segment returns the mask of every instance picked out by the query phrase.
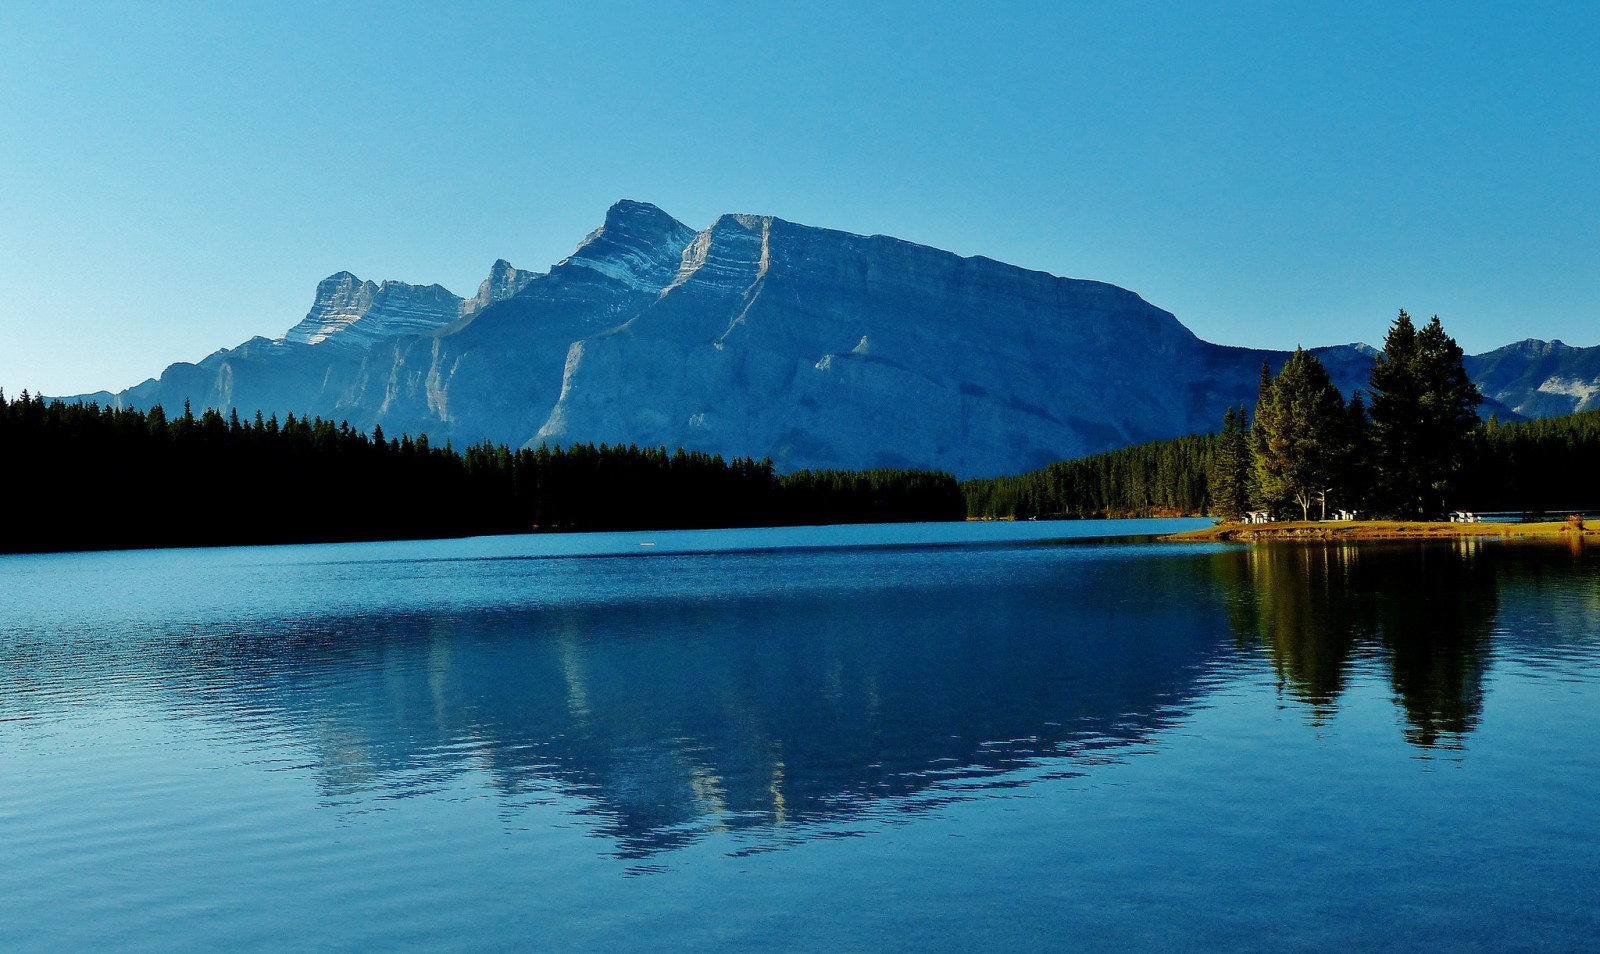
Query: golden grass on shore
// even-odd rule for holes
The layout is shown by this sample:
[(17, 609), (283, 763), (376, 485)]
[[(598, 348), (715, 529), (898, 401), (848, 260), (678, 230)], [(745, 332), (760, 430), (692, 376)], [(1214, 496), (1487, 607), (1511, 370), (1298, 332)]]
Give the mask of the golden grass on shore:
[(1323, 521), (1287, 521), (1262, 524), (1223, 522), (1212, 527), (1164, 536), (1161, 540), (1181, 542), (1288, 540), (1359, 540), (1457, 538), (1539, 538), (1577, 540), (1600, 539), (1600, 527), (1587, 527), (1581, 522), (1566, 521), (1516, 524), (1502, 523), (1464, 523), (1413, 521)]

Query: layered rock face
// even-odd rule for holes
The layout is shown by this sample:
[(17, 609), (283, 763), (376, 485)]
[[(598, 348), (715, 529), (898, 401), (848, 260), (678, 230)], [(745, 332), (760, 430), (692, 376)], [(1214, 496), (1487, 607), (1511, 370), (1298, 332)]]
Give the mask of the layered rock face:
[(390, 280), (378, 284), (341, 271), (319, 283), (312, 307), (304, 319), (274, 340), (258, 336), (234, 348), (220, 350), (197, 363), (177, 362), (159, 376), (119, 393), (100, 392), (68, 398), (143, 409), (158, 404), (175, 410), (188, 400), (195, 409), (211, 408), (283, 415), (316, 413), (329, 418), (346, 408), (356, 412), (346, 417), (376, 422), (378, 417), (362, 409), (369, 352), (383, 344), (440, 332), (519, 292), (540, 273), (518, 269), (499, 259), (473, 298), (463, 299), (438, 285), (420, 286)]
[(437, 284), (424, 287), (386, 280), (380, 286), (369, 281), (362, 282), (349, 272), (340, 272), (319, 283), (315, 302), (307, 317), (284, 334), (281, 340), (310, 345), (327, 343), (332, 347), (362, 350), (381, 339), (406, 334), (423, 334), (437, 329), (460, 316), (463, 300)]
[(1232, 361), (1200, 342), (1170, 315), (1113, 285), (1064, 279), (886, 238), (849, 235), (763, 217), (724, 216), (684, 248), (677, 272), (655, 300), (617, 327), (573, 342), (567, 352), (559, 398), (531, 443), (588, 440), (689, 446), (730, 455), (770, 456), (784, 469), (835, 466), (937, 466), (963, 475), (1015, 471), (1069, 456), (1208, 426), (1229, 400), (1244, 400), (1259, 371), (1258, 355)]
[(470, 317), (490, 305), (513, 296), (534, 279), (540, 277), (541, 273), (528, 270), (517, 269), (501, 258), (494, 263), (488, 276), (480, 285), (475, 297), (462, 301), (459, 308), (460, 317)]
[(379, 284), (359, 279), (349, 272), (339, 272), (319, 283), (313, 306), (305, 318), (279, 338), (281, 342), (313, 345), (326, 343), (332, 348), (361, 352), (380, 340), (407, 335), (426, 335), (516, 294), (540, 273), (516, 269), (505, 260), (497, 260), (473, 299), (462, 299), (437, 284), (422, 287), (389, 280)]
[[(460, 299), (439, 286), (363, 282), (344, 272), (322, 282), (308, 317), (277, 340), (258, 338), (115, 395), (83, 395), (128, 406), (164, 405), (306, 413), (463, 443), (487, 439), (517, 445), (605, 442), (690, 448), (732, 456), (771, 457), (780, 468), (914, 466), (944, 469), (964, 477), (1014, 473), (1095, 451), (1215, 428), (1227, 406), (1253, 405), (1262, 362), (1276, 369), (1288, 355), (1201, 342), (1169, 313), (1116, 286), (1055, 276), (884, 237), (847, 234), (759, 216), (727, 215), (699, 233), (646, 203), (622, 201), (570, 256), (542, 275), (497, 262), (473, 299)], [(1487, 407), (1503, 415), (1563, 413), (1600, 393), (1583, 351), (1556, 344), (1559, 369), (1532, 385), (1532, 351), (1480, 356), (1468, 369), (1497, 383)], [(1365, 384), (1374, 352), (1361, 344), (1316, 350), (1346, 394)], [(1560, 396), (1541, 403), (1525, 392)]]

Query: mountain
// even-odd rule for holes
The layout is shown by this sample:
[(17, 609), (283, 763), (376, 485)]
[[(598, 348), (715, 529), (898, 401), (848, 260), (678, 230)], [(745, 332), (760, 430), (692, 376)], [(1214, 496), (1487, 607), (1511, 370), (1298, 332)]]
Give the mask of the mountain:
[(331, 348), (360, 351), (383, 339), (432, 332), (458, 319), (470, 317), (492, 304), (516, 294), (539, 274), (516, 269), (499, 259), (473, 299), (461, 299), (439, 285), (419, 286), (387, 280), (380, 285), (360, 280), (349, 272), (340, 272), (319, 283), (313, 307), (304, 320), (285, 333), (280, 341), (312, 345), (328, 342)]
[[(943, 468), (963, 477), (1021, 472), (1051, 461), (1216, 427), (1227, 406), (1254, 403), (1262, 362), (1278, 368), (1289, 354), (1202, 342), (1171, 314), (1114, 285), (1061, 277), (880, 236), (860, 236), (762, 216), (726, 215), (698, 232), (650, 204), (625, 200), (565, 259), (541, 274), (497, 262), (473, 299), (463, 299), (436, 285), (374, 284), (343, 271), (321, 282), (306, 318), (276, 339), (256, 338), (121, 392), (77, 396), (140, 409), (155, 404), (305, 414), (464, 444), (486, 439), (518, 446), (592, 441), (690, 448), (732, 456), (771, 457), (778, 468), (908, 466)], [(1600, 393), (1600, 350), (1527, 342), (1471, 359), (1469, 369), (1491, 397), (1484, 407), (1507, 419), (1565, 412)], [(1347, 395), (1365, 384), (1375, 351), (1356, 343), (1314, 350)]]
[(1576, 348), (1555, 340), (1547, 342), (1535, 339), (1527, 339), (1487, 353), (1466, 358), (1463, 365), (1486, 398), (1486, 403), (1493, 401), (1508, 408), (1517, 415), (1528, 418), (1551, 417), (1600, 408), (1600, 347)]

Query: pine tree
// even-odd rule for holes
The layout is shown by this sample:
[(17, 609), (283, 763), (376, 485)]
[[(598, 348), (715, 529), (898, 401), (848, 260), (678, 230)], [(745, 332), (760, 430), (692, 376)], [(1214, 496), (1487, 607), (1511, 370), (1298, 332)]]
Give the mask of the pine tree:
[(1253, 424), (1246, 409), (1242, 405), (1238, 412), (1238, 421), (1240, 432), (1236, 440), (1236, 455), (1238, 507), (1242, 514), (1260, 497), (1256, 466), (1256, 446), (1252, 436), (1254, 432)]
[(1208, 476), (1208, 486), (1212, 514), (1227, 520), (1238, 520), (1243, 516), (1252, 497), (1250, 474), (1253, 464), (1244, 413), (1231, 407), (1225, 413), (1222, 430), (1218, 436)]
[(1379, 475), (1378, 498), (1382, 509), (1400, 517), (1425, 517), (1441, 513), (1478, 422), (1476, 410), (1483, 398), (1464, 371), (1462, 349), (1443, 330), (1437, 315), (1419, 332), (1403, 309), (1389, 332), (1370, 379), (1372, 432)]
[(1373, 456), (1370, 422), (1362, 392), (1358, 390), (1352, 396), (1346, 407), (1344, 466), (1341, 475), (1343, 490), (1341, 503), (1348, 509), (1355, 510), (1368, 508), (1376, 478)]
[(1309, 519), (1310, 505), (1320, 502), (1326, 510), (1327, 493), (1338, 491), (1348, 459), (1348, 418), (1343, 398), (1318, 359), (1299, 348), (1282, 369), (1267, 385), (1258, 405), (1254, 431), (1258, 454), (1255, 464), (1259, 496), (1270, 509), (1293, 503), (1301, 506), (1303, 519)]

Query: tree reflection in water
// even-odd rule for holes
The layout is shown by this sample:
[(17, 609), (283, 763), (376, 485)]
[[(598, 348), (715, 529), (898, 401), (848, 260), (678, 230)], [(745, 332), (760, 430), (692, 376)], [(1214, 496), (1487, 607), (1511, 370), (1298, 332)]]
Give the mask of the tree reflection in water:
[(1405, 713), (1407, 740), (1424, 747), (1454, 747), (1476, 726), (1482, 710), (1484, 677), (1489, 661), (1489, 639), (1498, 606), (1498, 564), (1509, 555), (1507, 548), (1464, 539), (1452, 542), (1348, 543), (1293, 542), (1253, 546), (1242, 555), (1236, 551), (1219, 556), (1219, 577), (1231, 586), (1230, 612), (1237, 640), (1266, 646), (1284, 691), (1307, 704), (1318, 721), (1331, 715), (1356, 663), (1374, 659), (1385, 667), (1397, 702)]
[(377, 601), (361, 612), (330, 611), (327, 593), (250, 588), (252, 564), (209, 585), (242, 596), (216, 612), (167, 617), (172, 593), (144, 584), (160, 554), (132, 561), (117, 586), (81, 587), (89, 596), (60, 626), (0, 627), (0, 721), (45, 721), (84, 706), (120, 706), (203, 723), (219, 738), (274, 754), (289, 744), (315, 781), (320, 805), (362, 812), (393, 798), (484, 789), (507, 808), (556, 803), (586, 819), (623, 856), (641, 858), (726, 830), (748, 851), (878, 827), (955, 800), (981, 798), (1045, 778), (1092, 776), (1101, 765), (1158, 750), (1212, 692), (1256, 671), (1263, 646), (1284, 695), (1306, 704), (1315, 723), (1330, 719), (1357, 674), (1375, 673), (1391, 685), (1408, 741), (1424, 748), (1456, 747), (1480, 722), (1490, 655), (1534, 625), (1515, 659), (1592, 659), (1600, 553), (1470, 541), (1187, 547), (1153, 545), (868, 549), (517, 561), (360, 562), (341, 567), (338, 585), (380, 593), (397, 572), (428, 599)]

